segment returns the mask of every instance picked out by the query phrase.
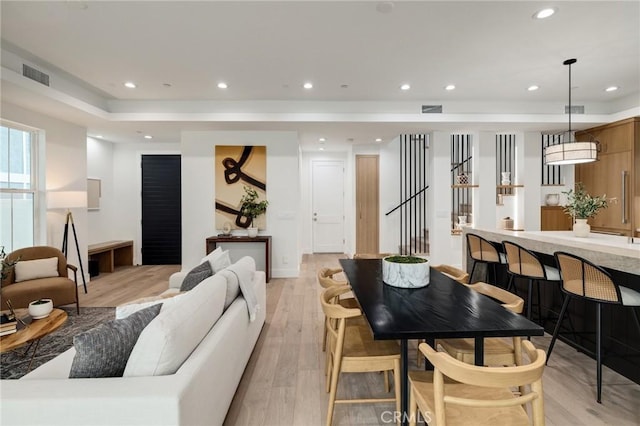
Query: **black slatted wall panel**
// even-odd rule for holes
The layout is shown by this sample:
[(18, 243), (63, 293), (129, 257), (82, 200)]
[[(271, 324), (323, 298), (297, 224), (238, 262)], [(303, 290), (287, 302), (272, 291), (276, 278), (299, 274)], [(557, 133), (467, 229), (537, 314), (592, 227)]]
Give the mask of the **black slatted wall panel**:
[(428, 169), (428, 136), (424, 134), (402, 134), (400, 138), (400, 192), (401, 196), (400, 213), (400, 252), (404, 254), (428, 253), (429, 249), (427, 233), (427, 196), (428, 183), (427, 179)]
[(181, 264), (182, 260), (181, 247), (181, 159), (180, 155), (142, 155), (142, 261), (143, 265)]
[[(545, 186), (562, 185), (561, 169), (559, 165), (545, 165), (543, 160), (542, 165), (542, 180), (541, 184)], [(542, 154), (541, 158), (544, 158), (544, 151), (547, 146), (555, 145), (562, 142), (562, 134), (542, 134), (541, 141), (541, 150)]]
[[(451, 134), (451, 182), (453, 186), (452, 195), (452, 204), (451, 229), (458, 231), (458, 216), (466, 216), (467, 223), (473, 223), (472, 200), (472, 189), (464, 184), (471, 185), (473, 181), (471, 135), (465, 134)], [(467, 180), (462, 182), (461, 186), (458, 176), (465, 175)]]

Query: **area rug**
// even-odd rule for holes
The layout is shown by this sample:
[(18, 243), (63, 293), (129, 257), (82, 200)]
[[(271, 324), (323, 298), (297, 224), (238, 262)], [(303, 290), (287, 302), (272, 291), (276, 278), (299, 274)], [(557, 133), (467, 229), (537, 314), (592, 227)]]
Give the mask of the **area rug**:
[[(73, 337), (98, 325), (115, 318), (115, 308), (93, 308), (89, 307), (80, 309), (81, 313), (77, 315), (75, 307), (65, 307), (68, 317), (67, 321), (57, 330), (41, 339), (31, 367), (32, 370), (52, 359), (73, 346)], [(17, 379), (26, 374), (33, 346), (25, 357), (22, 356), (26, 346), (0, 355), (0, 379)]]

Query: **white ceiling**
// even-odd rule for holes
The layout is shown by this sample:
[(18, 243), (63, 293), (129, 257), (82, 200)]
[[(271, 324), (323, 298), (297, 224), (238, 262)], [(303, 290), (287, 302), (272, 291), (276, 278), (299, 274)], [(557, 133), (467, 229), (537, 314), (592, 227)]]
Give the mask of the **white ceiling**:
[[(101, 134), (115, 142), (142, 142), (142, 134), (154, 134), (154, 141), (178, 142), (180, 130), (237, 129), (285, 129), (298, 131), (306, 149), (315, 148), (321, 135), (328, 139), (327, 144), (372, 143), (376, 136), (388, 140), (400, 133), (459, 128), (490, 129), (557, 130), (566, 127), (562, 110), (568, 99), (568, 68), (561, 63), (572, 56), (579, 60), (573, 67), (573, 104), (584, 105), (588, 117), (576, 117), (577, 127), (605, 120), (619, 112), (640, 106), (640, 1), (542, 1), (446, 1), (404, 1), (388, 2), (366, 1), (231, 2), (209, 1), (59, 1), (31, 2), (2, 0), (0, 13), (3, 55), (2, 100), (87, 126), (89, 135)], [(35, 87), (9, 71), (22, 72), (13, 64), (18, 57), (52, 75), (51, 89)], [(558, 7), (557, 14), (545, 20), (532, 20), (533, 13), (546, 6)], [(444, 115), (419, 114), (421, 104), (444, 104)], [(125, 81), (135, 81), (139, 86), (133, 90), (123, 87)], [(220, 80), (230, 84), (226, 91), (215, 87)], [(311, 91), (301, 88), (304, 81), (315, 83)], [(612, 84), (621, 87), (616, 93), (603, 90)], [(411, 83), (410, 91), (400, 91), (401, 83)], [(446, 84), (456, 84), (456, 91), (444, 91)], [(541, 87), (533, 93), (526, 90), (533, 83)]]

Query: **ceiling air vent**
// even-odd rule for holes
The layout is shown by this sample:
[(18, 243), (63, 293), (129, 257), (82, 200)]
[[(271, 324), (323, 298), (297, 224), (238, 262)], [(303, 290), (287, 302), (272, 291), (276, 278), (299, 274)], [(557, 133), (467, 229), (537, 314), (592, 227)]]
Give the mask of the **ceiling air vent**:
[(25, 64), (23, 64), (23, 76), (24, 76), (35, 81), (47, 86), (49, 86), (49, 75), (46, 74), (36, 69)]
[(422, 105), (422, 113), (442, 113), (442, 105)]
[(584, 114), (584, 105), (573, 105), (570, 107), (567, 105), (565, 105), (565, 114), (568, 114), (570, 110), (571, 114)]

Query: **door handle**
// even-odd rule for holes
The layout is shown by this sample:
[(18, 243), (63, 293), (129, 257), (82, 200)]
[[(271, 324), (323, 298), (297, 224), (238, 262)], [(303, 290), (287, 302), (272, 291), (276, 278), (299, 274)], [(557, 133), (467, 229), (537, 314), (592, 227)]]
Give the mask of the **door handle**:
[(628, 173), (625, 169), (621, 173), (621, 180), (622, 186), (621, 184), (622, 192), (622, 215), (621, 220), (623, 224), (626, 224), (628, 220), (627, 219), (627, 193), (626, 195), (627, 189), (626, 178)]

